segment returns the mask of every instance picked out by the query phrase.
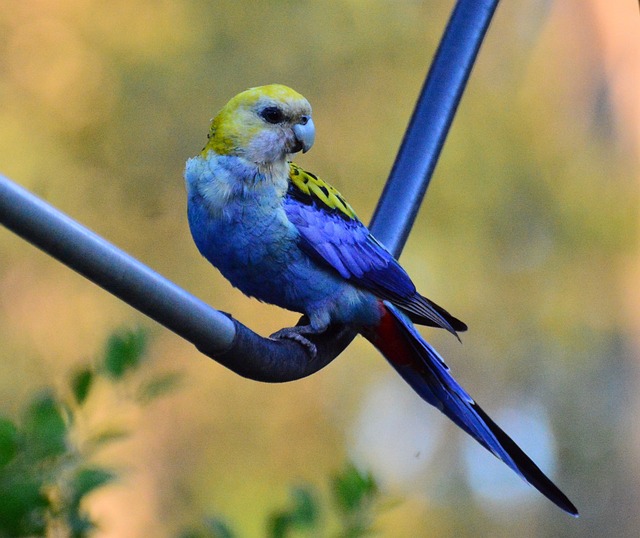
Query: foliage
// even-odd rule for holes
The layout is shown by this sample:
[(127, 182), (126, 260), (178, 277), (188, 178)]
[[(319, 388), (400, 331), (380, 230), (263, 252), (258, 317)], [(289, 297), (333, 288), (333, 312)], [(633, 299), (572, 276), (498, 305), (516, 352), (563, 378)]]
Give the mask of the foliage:
[(334, 477), (333, 484), (333, 493), (342, 518), (345, 537), (353, 538), (365, 535), (369, 531), (371, 506), (378, 493), (377, 485), (371, 473), (364, 473), (351, 464), (342, 473)]
[[(92, 432), (83, 440), (78, 433), (77, 424), (89, 414), (86, 406), (100, 383), (112, 387), (129, 379), (144, 362), (147, 348), (147, 335), (141, 330), (115, 332), (109, 337), (101, 359), (72, 373), (64, 390), (44, 389), (33, 396), (27, 404), (20, 420), (16, 421), (0, 416), (0, 537), (64, 536), (82, 538), (91, 535), (98, 526), (83, 505), (84, 498), (118, 479), (116, 471), (92, 463), (91, 458), (97, 450), (128, 435), (127, 431), (109, 428)], [(350, 464), (331, 478), (331, 503), (323, 503), (317, 491), (307, 484), (291, 488), (289, 507), (271, 512), (265, 525), (265, 535), (269, 538), (285, 538), (294, 534), (325, 536), (328, 519), (339, 520), (338, 538), (358, 538), (370, 532), (378, 489), (373, 477)], [(174, 389), (181, 376), (175, 372), (166, 372), (147, 379), (135, 379), (134, 404), (145, 404)], [(199, 527), (183, 531), (180, 538), (232, 538), (239, 536), (222, 517), (206, 518)]]
[[(291, 536), (326, 536), (333, 535), (339, 538), (356, 538), (371, 534), (373, 517), (379, 492), (376, 482), (371, 474), (360, 470), (349, 462), (343, 470), (331, 478), (331, 503), (323, 502), (316, 489), (309, 485), (300, 485), (292, 488), (290, 494), (290, 504), (287, 508), (273, 511), (268, 517), (265, 532), (267, 538), (285, 538)], [(223, 519), (217, 517), (207, 519), (199, 529), (191, 529), (182, 533), (180, 538), (233, 538), (238, 536)], [(332, 516), (339, 521), (339, 529), (334, 535), (327, 530)]]
[[(63, 535), (77, 538), (88, 536), (97, 526), (83, 507), (83, 500), (94, 491), (116, 480), (116, 472), (93, 464), (90, 458), (98, 448), (123, 437), (127, 433), (108, 430), (92, 433), (90, 441), (84, 442), (78, 438), (77, 424), (87, 413), (86, 406), (97, 383), (113, 384), (121, 382), (141, 365), (145, 357), (147, 337), (142, 330), (116, 332), (109, 338), (101, 360), (84, 367), (70, 376), (68, 390), (56, 391), (50, 388), (40, 391), (28, 402), (20, 420), (14, 421), (6, 417), (0, 417), (0, 536), (6, 537)], [(143, 397), (136, 400), (145, 403), (175, 386), (177, 374), (164, 374), (140, 384), (139, 392)]]

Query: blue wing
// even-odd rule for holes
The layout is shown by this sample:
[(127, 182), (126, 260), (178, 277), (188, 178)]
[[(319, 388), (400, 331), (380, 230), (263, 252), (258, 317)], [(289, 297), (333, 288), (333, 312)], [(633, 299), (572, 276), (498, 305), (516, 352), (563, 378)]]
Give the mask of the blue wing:
[(453, 333), (467, 329), (465, 324), (428, 299), (419, 294), (409, 276), (393, 257), (373, 236), (357, 217), (352, 209), (335, 189), (315, 176), (291, 164), (289, 188), (284, 201), (286, 215), (299, 231), (301, 248), (315, 259), (333, 268), (344, 278), (386, 300), (396, 305), (406, 312), (414, 322), (444, 328)]

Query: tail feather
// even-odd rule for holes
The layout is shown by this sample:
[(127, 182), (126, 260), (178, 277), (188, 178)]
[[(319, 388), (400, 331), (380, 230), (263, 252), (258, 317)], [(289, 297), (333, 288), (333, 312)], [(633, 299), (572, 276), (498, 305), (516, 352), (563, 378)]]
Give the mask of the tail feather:
[(376, 331), (364, 334), (383, 354), (390, 363), (423, 399), (439, 409), (455, 423), (506, 464), (520, 476), (563, 510), (574, 516), (578, 515), (577, 509), (570, 501), (504, 431), (497, 426), (493, 421), (455, 380), (450, 373), (449, 369), (435, 349), (422, 338), (405, 314), (388, 302), (384, 300), (382, 319)]
[[(431, 326), (432, 327), (442, 327), (458, 337), (457, 333), (466, 331), (468, 328), (466, 324), (451, 314), (445, 309), (427, 298), (417, 293), (409, 300), (405, 301), (395, 298), (390, 301), (400, 308), (411, 320), (414, 324)], [(416, 308), (415, 304), (419, 305), (420, 309)], [(414, 304), (408, 304), (409, 302)]]

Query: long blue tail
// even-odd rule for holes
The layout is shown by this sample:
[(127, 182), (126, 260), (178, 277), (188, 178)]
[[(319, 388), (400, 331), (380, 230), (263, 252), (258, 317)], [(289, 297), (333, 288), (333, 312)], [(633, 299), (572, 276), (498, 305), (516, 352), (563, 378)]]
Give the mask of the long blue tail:
[(503, 430), (501, 430), (456, 381), (450, 373), (449, 369), (435, 349), (423, 339), (405, 314), (388, 302), (384, 301), (382, 320), (376, 331), (364, 333), (366, 337), (378, 348), (397, 371), (425, 401), (438, 408), (454, 422), (555, 504), (562, 509), (573, 516), (578, 516), (578, 511), (572, 503)]

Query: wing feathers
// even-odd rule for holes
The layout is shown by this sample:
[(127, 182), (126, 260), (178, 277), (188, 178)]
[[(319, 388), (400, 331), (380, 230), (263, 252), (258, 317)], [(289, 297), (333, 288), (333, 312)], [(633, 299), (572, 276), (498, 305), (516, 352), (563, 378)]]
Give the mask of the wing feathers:
[(350, 280), (355, 284), (370, 291), (383, 300), (387, 300), (404, 310), (413, 322), (443, 328), (454, 334), (467, 328), (465, 324), (431, 301), (419, 294), (409, 276), (388, 251), (372, 236), (367, 228), (363, 225), (338, 191), (320, 179), (290, 163), (289, 188), (284, 201), (285, 213), (300, 233), (300, 247), (315, 259), (329, 265), (344, 278)]

